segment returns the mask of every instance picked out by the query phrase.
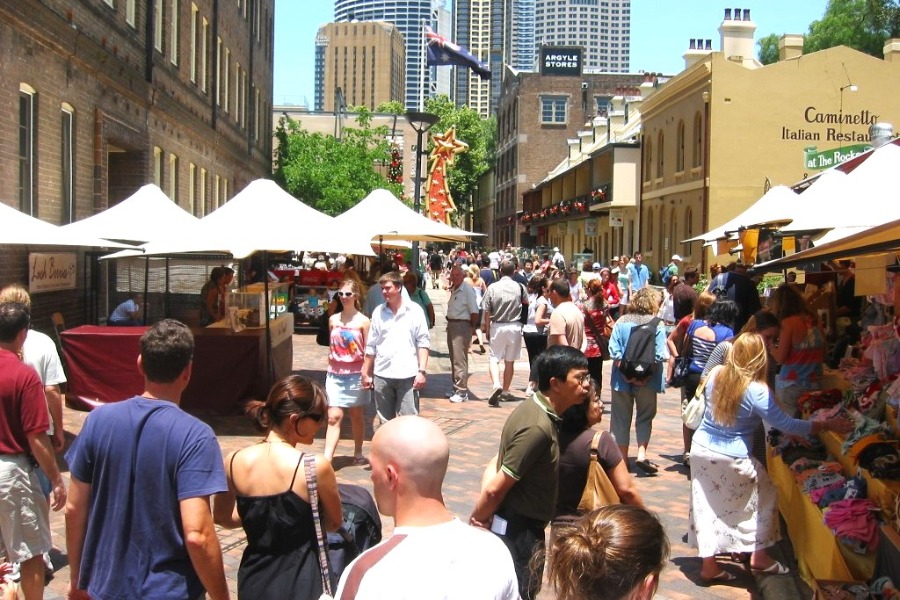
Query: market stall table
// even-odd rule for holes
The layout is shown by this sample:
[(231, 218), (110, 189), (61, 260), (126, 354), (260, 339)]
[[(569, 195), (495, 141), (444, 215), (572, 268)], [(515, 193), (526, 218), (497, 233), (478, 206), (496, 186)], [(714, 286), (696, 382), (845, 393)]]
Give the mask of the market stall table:
[[(264, 329), (248, 329), (237, 333), (221, 328), (192, 329), (196, 341), (191, 380), (182, 397), (180, 406), (188, 412), (206, 414), (240, 414), (242, 402), (252, 398), (265, 399), (270, 385), (266, 367), (265, 338)], [(83, 408), (91, 408), (99, 404), (118, 401), (140, 394), (144, 391), (143, 378), (135, 364), (140, 351), (140, 338), (148, 327), (114, 327), (86, 325), (61, 332), (63, 352), (68, 371), (67, 401)], [(279, 336), (272, 349), (275, 379), (290, 374), (292, 363), (292, 339), (288, 336)]]

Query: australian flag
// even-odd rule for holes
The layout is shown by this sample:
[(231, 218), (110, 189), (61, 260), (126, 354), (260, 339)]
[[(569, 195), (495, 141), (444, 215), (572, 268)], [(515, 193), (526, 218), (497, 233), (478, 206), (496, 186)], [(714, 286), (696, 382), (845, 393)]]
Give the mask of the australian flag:
[(425, 35), (427, 46), (427, 65), (434, 66), (456, 65), (470, 68), (483, 80), (491, 79), (491, 72), (489, 67), (480, 61), (466, 49), (437, 34), (429, 27), (425, 25)]

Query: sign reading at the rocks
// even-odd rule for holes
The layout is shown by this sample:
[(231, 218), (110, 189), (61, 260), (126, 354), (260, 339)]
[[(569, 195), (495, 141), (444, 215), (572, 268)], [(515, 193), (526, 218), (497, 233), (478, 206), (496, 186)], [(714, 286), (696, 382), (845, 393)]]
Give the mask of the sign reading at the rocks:
[(542, 47), (540, 58), (540, 75), (581, 76), (582, 72), (583, 58), (583, 49), (579, 47)]
[(29, 263), (29, 294), (72, 289), (76, 289), (76, 265), (77, 255), (73, 253), (46, 254), (42, 253), (30, 253), (28, 259)]

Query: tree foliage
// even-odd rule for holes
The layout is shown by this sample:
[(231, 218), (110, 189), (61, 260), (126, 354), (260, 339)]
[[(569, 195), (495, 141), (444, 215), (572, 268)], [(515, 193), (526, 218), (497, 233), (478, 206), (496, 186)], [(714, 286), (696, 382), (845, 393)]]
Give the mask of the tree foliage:
[(406, 111), (406, 110), (402, 102), (394, 100), (396, 101), (381, 102), (376, 108), (375, 113), (386, 114), (403, 115)]
[(354, 206), (374, 189), (385, 188), (399, 196), (402, 187), (392, 183), (376, 168), (376, 164), (386, 164), (390, 159), (390, 149), (386, 139), (389, 132), (386, 126), (371, 127), (371, 112), (363, 107), (353, 109), (357, 114), (357, 127), (342, 127), (341, 138), (307, 131), (298, 122), (288, 118), (280, 118), (275, 134), (276, 141), (274, 178), (284, 189), (310, 206), (323, 213), (335, 216)]
[(773, 33), (761, 38), (757, 41), (758, 51), (758, 60), (764, 65), (772, 64), (778, 61), (779, 57), (779, 36)]
[(456, 139), (469, 144), (468, 151), (456, 156), (448, 177), (450, 191), (458, 207), (466, 206), (474, 194), (478, 179), (490, 168), (494, 161), (496, 152), (496, 122), (494, 117), (483, 119), (479, 113), (468, 106), (458, 107), (445, 95), (439, 95), (425, 100), (425, 111), (439, 116), (441, 120), (429, 131), (436, 132), (444, 132), (452, 127), (456, 127)]

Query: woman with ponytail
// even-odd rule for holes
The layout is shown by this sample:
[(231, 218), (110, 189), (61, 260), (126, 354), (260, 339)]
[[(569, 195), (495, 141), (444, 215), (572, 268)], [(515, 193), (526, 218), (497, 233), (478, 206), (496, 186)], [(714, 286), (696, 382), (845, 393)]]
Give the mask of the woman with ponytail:
[(852, 422), (842, 416), (820, 421), (797, 420), (784, 413), (776, 402), (767, 384), (768, 358), (766, 341), (757, 333), (744, 333), (736, 338), (722, 365), (710, 371), (706, 384), (706, 405), (703, 420), (693, 436), (691, 455), (691, 500), (689, 541), (698, 548), (702, 561), (700, 578), (703, 585), (726, 583), (737, 579), (733, 574), (722, 569), (714, 557), (721, 553), (750, 553), (750, 568), (759, 574), (786, 574), (790, 570), (769, 555), (767, 549), (780, 540), (776, 490), (765, 469), (751, 454), (753, 432), (762, 420), (787, 434), (808, 435), (828, 430), (846, 433), (852, 429)]
[[(258, 599), (293, 598), (314, 600), (319, 598), (323, 589), (317, 549), (316, 532), (305, 468), (304, 453), (296, 444), (309, 445), (326, 417), (328, 399), (320, 384), (303, 376), (291, 375), (275, 383), (266, 401), (251, 401), (245, 409), (255, 426), (266, 435), (262, 441), (232, 453), (225, 458), (229, 492), (215, 498), (214, 515), (216, 523), (227, 528), (244, 527), (247, 543), (238, 573), (238, 597)], [(323, 457), (315, 456), (315, 479), (317, 483), (319, 513), (323, 530), (336, 531), (342, 523), (342, 511), (335, 474), (330, 463)]]
[(620, 504), (605, 506), (584, 515), (570, 525), (558, 529), (549, 549), (548, 578), (559, 600), (649, 600), (656, 592), (660, 574), (668, 561), (669, 544), (664, 527), (656, 516), (640, 506)]

